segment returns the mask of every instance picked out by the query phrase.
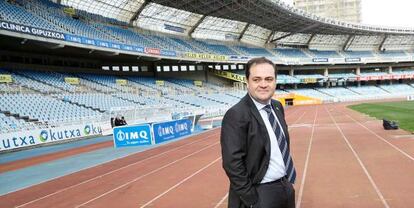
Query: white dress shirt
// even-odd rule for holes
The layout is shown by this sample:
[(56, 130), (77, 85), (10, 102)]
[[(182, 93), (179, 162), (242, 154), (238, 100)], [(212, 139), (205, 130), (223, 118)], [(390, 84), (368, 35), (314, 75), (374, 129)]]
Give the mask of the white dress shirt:
[[(265, 175), (262, 180), (261, 183), (271, 182), (279, 179), (286, 175), (285, 165), (283, 159), (278, 143), (275, 133), (273, 130), (269, 120), (267, 112), (263, 109), (266, 105), (260, 103), (251, 97), (261, 116), (265, 124), (270, 140), (270, 151), (271, 149), (269, 165)], [(285, 135), (282, 128), (277, 116), (276, 115), (272, 107), (272, 113), (274, 116), (281, 130), (283, 135)], [(269, 100), (269, 104), (271, 104), (270, 102)]]

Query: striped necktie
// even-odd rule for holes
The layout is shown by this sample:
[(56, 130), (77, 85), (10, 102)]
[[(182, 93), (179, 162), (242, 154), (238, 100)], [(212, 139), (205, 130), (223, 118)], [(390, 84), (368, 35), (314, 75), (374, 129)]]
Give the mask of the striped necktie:
[(286, 174), (289, 181), (289, 182), (294, 183), (296, 178), (296, 173), (293, 162), (290, 152), (288, 148), (287, 140), (281, 129), (281, 127), (273, 114), (270, 105), (266, 105), (263, 109), (267, 112), (269, 120), (277, 139), (280, 150), (281, 151), (284, 162), (286, 169)]

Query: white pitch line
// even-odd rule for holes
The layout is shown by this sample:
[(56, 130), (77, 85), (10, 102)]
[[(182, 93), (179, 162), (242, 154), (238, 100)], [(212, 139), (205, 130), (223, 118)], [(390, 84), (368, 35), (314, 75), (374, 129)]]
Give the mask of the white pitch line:
[(162, 193), (155, 197), (151, 200), (149, 201), (145, 204), (140, 207), (141, 208), (142, 208), (149, 205), (172, 190), (179, 186), (185, 182), (190, 179), (194, 176), (206, 169), (221, 159), (221, 156), (219, 157), (207, 165), (197, 171), (179, 182), (173, 186)]
[(377, 134), (370, 129), (365, 126), (347, 114), (343, 113), (350, 118), (355, 122), (373, 134), (384, 142), (391, 146), (392, 147), (396, 150), (398, 151), (413, 161), (414, 161), (414, 158), (396, 146), (391, 143), (381, 136)]
[(293, 123), (297, 123), (306, 113), (306, 111), (302, 113), (302, 115)]
[(222, 197), (222, 199), (218, 202), (214, 208), (218, 208), (219, 206), (223, 204), (223, 202), (227, 199), (228, 195), (228, 193), (226, 193), (226, 195)]
[(309, 128), (312, 127), (312, 124), (303, 123), (301, 124), (294, 124), (289, 126), (289, 128), (296, 128), (305, 127)]
[[(371, 184), (375, 190), (380, 199), (384, 206), (384, 207), (389, 208), (389, 206), (385, 199), (383, 195), (375, 183), (368, 171), (360, 158), (350, 143), (347, 138), (344, 134), (342, 130), (337, 124), (335, 120), (332, 116), (330, 112), (328, 110), (328, 113), (330, 117), (335, 124), (337, 128), (341, 134), (346, 143), (356, 158), (364, 172), (368, 178)], [(325, 108), (327, 111), (326, 107)]]
[[(297, 108), (293, 111), (291, 112), (288, 113), (290, 114), (286, 114), (286, 118), (287, 117), (289, 116), (289, 117), (293, 115), (294, 114), (299, 111)], [(286, 108), (283, 109), (286, 110)]]
[(303, 174), (299, 191), (298, 196), (298, 200), (296, 204), (297, 208), (300, 208), (303, 195), (303, 192), (306, 178), (307, 174), (308, 167), (310, 156), (313, 139), (315, 127), (318, 111), (318, 109), (316, 109), (315, 117), (313, 123), (311, 136), (307, 152), (305, 163), (304, 170)]
[(190, 157), (213, 146), (218, 144), (220, 142), (216, 142), (203, 148), (186, 156), (179, 159), (175, 160), (172, 162), (158, 168), (152, 171), (138, 177), (130, 181), (119, 186), (104, 193), (85, 202), (74, 207), (78, 208), (87, 204), (111, 193), (137, 181), (147, 176), (157, 172), (178, 162), (185, 159)]
[(398, 139), (413, 140), (414, 139), (414, 135), (394, 135), (396, 136), (392, 136), (394, 137), (390, 139), (398, 140), (396, 139), (400, 140)]
[[(65, 191), (79, 186), (92, 181), (96, 179), (99, 179), (110, 174), (117, 172), (124, 169), (132, 166), (146, 161), (152, 159), (156, 158), (173, 151), (176, 150), (180, 149), (186, 146), (203, 141), (205, 141), (205, 139), (199, 139), (201, 140), (194, 141), (190, 143), (185, 144), (181, 146), (173, 148), (167, 151), (152, 156), (144, 159), (119, 168), (106, 173), (101, 175), (96, 176), (92, 178), (73, 185), (49, 194), (31, 201), (30, 201), (26, 203), (15, 207), (18, 208), (23, 207), (25, 206), (41, 200), (57, 194)], [(209, 138), (218, 135), (219, 134), (214, 134), (207, 137), (205, 138)], [(121, 159), (125, 157), (121, 157), (116, 159)], [(127, 155), (126, 157), (132, 155)], [(136, 154), (138, 153), (133, 153)], [(110, 162), (112, 161), (107, 161)]]

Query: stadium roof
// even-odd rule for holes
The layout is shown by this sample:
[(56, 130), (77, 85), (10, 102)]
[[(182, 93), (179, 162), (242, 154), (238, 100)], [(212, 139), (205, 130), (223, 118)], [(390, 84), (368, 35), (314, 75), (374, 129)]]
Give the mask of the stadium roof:
[[(58, 3), (119, 20), (146, 29), (165, 32), (165, 28), (169, 27), (172, 31), (184, 33), (194, 37), (203, 38), (207, 38), (213, 36), (219, 36), (234, 39), (240, 39), (244, 34), (263, 41), (276, 40), (296, 33), (319, 34), (342, 35), (363, 35), (414, 34), (414, 29), (395, 28), (368, 26), (358, 24), (341, 22), (336, 20), (316, 16), (295, 8), (286, 4), (279, 0), (120, 0), (116, 1), (106, 0), (56, 0)], [(274, 36), (276, 32), (280, 36)]]

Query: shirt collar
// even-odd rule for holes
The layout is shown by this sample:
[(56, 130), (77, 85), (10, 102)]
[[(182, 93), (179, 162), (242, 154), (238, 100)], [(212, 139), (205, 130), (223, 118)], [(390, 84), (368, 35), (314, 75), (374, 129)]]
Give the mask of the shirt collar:
[(263, 110), (263, 109), (266, 105), (270, 105), (271, 104), (271, 100), (269, 100), (268, 104), (264, 104), (257, 102), (249, 93), (249, 95), (256, 107), (259, 111), (262, 110)]

